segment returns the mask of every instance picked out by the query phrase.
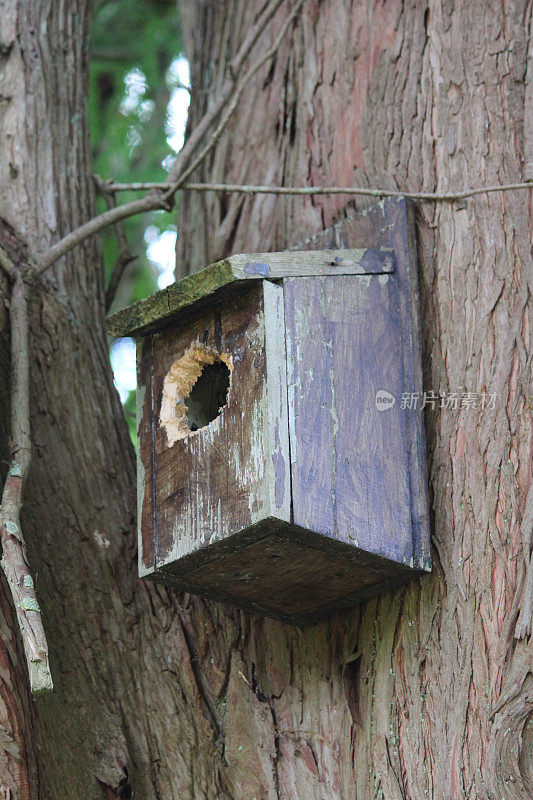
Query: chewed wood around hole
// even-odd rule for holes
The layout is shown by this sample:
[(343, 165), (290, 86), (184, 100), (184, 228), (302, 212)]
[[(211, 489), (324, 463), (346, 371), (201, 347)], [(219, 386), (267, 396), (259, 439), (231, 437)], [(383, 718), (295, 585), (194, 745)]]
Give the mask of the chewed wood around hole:
[(176, 442), (198, 432), (217, 419), (228, 400), (233, 367), (231, 356), (225, 353), (219, 353), (213, 349), (202, 344), (194, 344), (178, 359), (172, 365), (164, 378), (160, 416), (160, 424), (166, 433), (168, 448)]

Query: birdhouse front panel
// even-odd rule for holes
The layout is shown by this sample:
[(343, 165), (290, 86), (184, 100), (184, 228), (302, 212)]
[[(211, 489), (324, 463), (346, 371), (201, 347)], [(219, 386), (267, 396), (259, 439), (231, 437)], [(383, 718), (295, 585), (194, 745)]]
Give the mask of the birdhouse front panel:
[[(183, 325), (174, 326), (143, 340), (139, 363), (139, 380), (142, 430), (151, 432), (139, 438), (151, 446), (139, 449), (140, 468), (139, 494), (142, 498), (140, 570), (146, 575), (175, 561), (242, 532), (253, 531), (253, 536), (272, 519), (290, 521), (290, 488), (283, 305), (282, 287), (263, 281), (248, 286), (225, 301), (201, 311)], [(149, 537), (143, 536), (145, 528), (151, 532)]]
[(359, 249), (335, 248), (343, 243), (340, 226), (321, 236), (328, 249), (291, 252), (231, 256), (112, 316), (107, 329), (116, 335), (134, 335), (138, 343), (138, 484), (139, 572), (142, 577), (298, 624), (307, 623), (405, 582), (430, 569), (429, 530), (422, 408), (402, 399), (421, 392), (417, 283), (410, 212), (404, 202), (381, 203), (345, 224), (351, 241), (358, 232), (371, 246)]

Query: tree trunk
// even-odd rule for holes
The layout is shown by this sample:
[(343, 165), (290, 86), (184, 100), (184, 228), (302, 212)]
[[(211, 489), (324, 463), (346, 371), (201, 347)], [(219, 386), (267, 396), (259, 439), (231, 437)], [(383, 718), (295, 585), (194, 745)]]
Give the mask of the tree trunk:
[[(426, 421), (434, 521), (434, 572), (409, 586), (303, 630), (141, 582), (136, 578), (134, 460), (109, 368), (103, 329), (102, 264), (97, 240), (87, 242), (59, 262), (32, 297), (32, 468), (26, 491), (23, 522), (51, 653), (55, 693), (35, 700), (29, 698), (21, 647), (5, 582), (0, 591), (0, 788), (12, 800), (112, 799), (126, 768), (135, 797), (246, 800), (413, 798), (526, 798), (533, 788), (531, 763), (533, 682), (529, 644), (532, 599), (530, 458), (530, 346), (527, 314), (531, 288), (528, 191), (478, 197), (463, 204), (420, 205), (417, 215), (426, 389), (496, 393), (495, 408), (428, 409)], [(532, 149), (525, 92), (531, 4), (411, 4), (306, 0), (304, 11), (272, 66), (258, 76), (201, 176), (217, 180), (299, 183), (351, 183), (440, 191), (522, 179), (522, 160)], [(94, 213), (86, 116), (88, 4), (80, 0), (3, 0), (0, 4), (0, 243), (15, 260), (27, 249), (33, 258)], [(186, 195), (180, 199), (179, 262), (195, 270), (229, 251), (284, 249), (349, 213), (343, 198), (289, 199)], [(262, 2), (181, 0), (193, 75), (193, 125)], [(0, 403), (3, 421), (8, 411), (8, 283), (0, 272)], [(256, 52), (272, 40), (288, 10), (284, 5)], [(1, 470), (9, 456), (2, 420)]]
[[(526, 797), (533, 790), (531, 765), (533, 685), (531, 649), (533, 494), (530, 488), (531, 361), (527, 303), (531, 295), (530, 214), (531, 191), (477, 197), (463, 204), (420, 204), (417, 217), (423, 332), (425, 390), (496, 393), (495, 409), (427, 409), (426, 420), (433, 509), (434, 575), (303, 634), (287, 629), (264, 629), (265, 641), (244, 657), (241, 669), (252, 686), (236, 684), (232, 712), (247, 746), (228, 759), (235, 769), (268, 754), (263, 767), (249, 770), (236, 796), (343, 797)], [(521, 181), (523, 156), (532, 146), (531, 107), (524, 97), (528, 50), (531, 46), (531, 4), (357, 2), (306, 2), (303, 15), (270, 70), (266, 69), (241, 104), (233, 124), (196, 179), (242, 183), (353, 185), (445, 192), (478, 185)], [(178, 222), (178, 269), (195, 269), (232, 252), (250, 252), (289, 247), (350, 213), (342, 197), (281, 198), (186, 194), (181, 198)], [(192, 127), (222, 77), (229, 53), (233, 52), (262, 3), (200, 3), (180, 2), (192, 72)], [(264, 50), (274, 36), (269, 32), (259, 46)]]

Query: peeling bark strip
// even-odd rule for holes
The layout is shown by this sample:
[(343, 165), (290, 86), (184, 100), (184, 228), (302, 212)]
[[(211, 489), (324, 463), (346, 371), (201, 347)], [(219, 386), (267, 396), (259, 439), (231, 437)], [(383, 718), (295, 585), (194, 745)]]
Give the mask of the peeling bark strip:
[(48, 662), (48, 648), (42, 622), (41, 611), (37, 601), (33, 578), (29, 569), (24, 538), (20, 521), (23, 491), (30, 464), (31, 456), (29, 403), (29, 374), (27, 288), (21, 275), (14, 280), (10, 302), (12, 382), (11, 395), (11, 420), (12, 456), (2, 495), (2, 503), (0, 507), (0, 538), (2, 545), (1, 565), (7, 579), (15, 606), (28, 666), (31, 692), (35, 694), (41, 694), (52, 690), (53, 684)]

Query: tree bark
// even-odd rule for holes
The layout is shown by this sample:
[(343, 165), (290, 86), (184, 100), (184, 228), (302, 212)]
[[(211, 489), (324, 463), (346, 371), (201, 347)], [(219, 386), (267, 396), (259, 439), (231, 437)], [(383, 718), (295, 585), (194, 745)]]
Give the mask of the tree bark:
[[(525, 192), (476, 198), (462, 205), (422, 205), (417, 212), (426, 389), (497, 393), (494, 409), (427, 410), (427, 431), (434, 524), (434, 574), (304, 631), (138, 581), (136, 573), (134, 459), (109, 367), (103, 328), (102, 262), (96, 238), (64, 257), (33, 293), (31, 308), (32, 470), (26, 487), (23, 523), (50, 650), (55, 693), (35, 700), (29, 697), (22, 651), (6, 585), (0, 588), (0, 785), (11, 800), (113, 798), (126, 769), (135, 797), (245, 800), (412, 798), (527, 798), (532, 790), (531, 546), (530, 407), (531, 197)], [(197, 177), (264, 183), (360, 183), (406, 189), (451, 190), (474, 184), (519, 181), (532, 133), (523, 123), (532, 117), (525, 91), (532, 3), (493, 4), (357, 3), (307, 0), (300, 20), (277, 57), (245, 95), (233, 125)], [(34, 259), (94, 212), (86, 115), (87, 51), (90, 5), (82, 0), (3, 0), (0, 4), (0, 243), (15, 260), (27, 249)], [(283, 249), (350, 213), (342, 198), (253, 198), (187, 195), (179, 201), (179, 271), (198, 268), (231, 251)], [(262, 3), (180, 0), (193, 78), (192, 125), (223, 78), (224, 67)], [(9, 347), (7, 282), (0, 272), (1, 477), (8, 459)], [(283, 6), (257, 50), (271, 43), (288, 9)]]
[[(496, 393), (494, 409), (427, 410), (426, 419), (433, 511), (434, 575), (298, 637), (293, 630), (263, 632), (261, 665), (244, 657), (242, 671), (269, 707), (265, 722), (249, 724), (250, 708), (262, 708), (237, 681), (233, 703), (237, 729), (254, 727), (246, 742), (269, 753), (264, 769), (250, 770), (237, 796), (328, 797), (527, 797), (531, 791), (533, 681), (530, 643), (532, 600), (531, 382), (531, 192), (514, 192), (453, 204), (419, 204), (417, 218), (423, 327), (425, 390)], [(446, 192), (477, 185), (524, 179), (523, 160), (532, 143), (530, 96), (525, 97), (527, 53), (531, 51), (531, 3), (360, 3), (306, 2), (302, 18), (273, 65), (246, 96), (230, 129), (196, 179), (241, 183), (338, 184)], [(351, 213), (339, 197), (290, 198), (190, 194), (181, 197), (178, 220), (178, 275), (230, 253), (283, 249)], [(192, 74), (191, 127), (221, 82), (226, 62), (261, 4), (180, 1)], [(243, 768), (250, 754), (234, 756)], [(260, 45), (265, 49), (273, 35), (269, 30)]]

